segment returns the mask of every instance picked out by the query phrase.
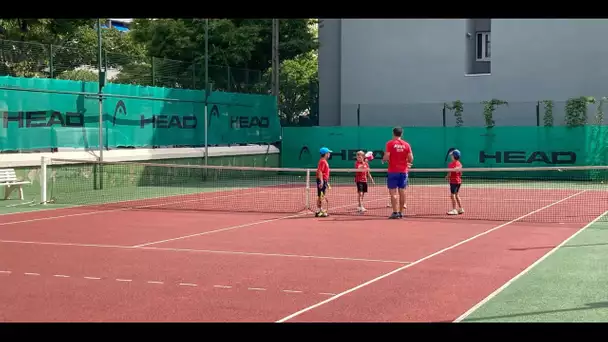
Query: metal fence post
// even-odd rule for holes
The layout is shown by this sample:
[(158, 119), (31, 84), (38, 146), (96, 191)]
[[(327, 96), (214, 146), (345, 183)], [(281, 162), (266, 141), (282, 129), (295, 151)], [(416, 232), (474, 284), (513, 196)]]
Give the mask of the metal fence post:
[(195, 66), (196, 68), (196, 64), (194, 61), (192, 64), (192, 89), (196, 89), (196, 71)]
[(50, 44), (50, 50), (49, 62), (50, 78), (54, 78), (54, 57), (53, 44)]
[(156, 85), (155, 78), (156, 78), (155, 75), (155, 57), (151, 57), (151, 73), (152, 81), (151, 79), (152, 86), (154, 86)]
[(231, 88), (231, 75), (230, 66), (227, 66), (227, 91), (230, 92)]

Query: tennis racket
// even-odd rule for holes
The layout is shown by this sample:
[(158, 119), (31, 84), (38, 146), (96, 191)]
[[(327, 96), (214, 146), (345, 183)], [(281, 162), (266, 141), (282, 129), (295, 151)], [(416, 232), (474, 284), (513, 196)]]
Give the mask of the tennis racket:
[[(329, 203), (324, 193), (321, 193), (319, 197), (319, 199), (321, 206), (320, 210), (326, 214), (322, 216), (327, 216), (327, 215), (329, 208)], [(328, 184), (330, 183), (328, 181), (327, 184), (326, 190), (330, 190), (331, 188), (332, 187)], [(323, 202), (325, 202), (326, 206), (325, 210), (323, 210)]]

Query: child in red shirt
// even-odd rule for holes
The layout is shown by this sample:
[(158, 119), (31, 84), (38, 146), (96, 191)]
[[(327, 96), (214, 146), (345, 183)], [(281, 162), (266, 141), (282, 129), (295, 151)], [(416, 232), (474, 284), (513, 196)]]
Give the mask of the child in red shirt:
[(369, 166), (368, 161), (363, 151), (357, 151), (356, 156), (355, 169), (367, 169), (367, 171), (361, 172), (356, 172), (355, 179), (358, 195), (358, 212), (361, 213), (365, 212), (366, 210), (363, 206), (363, 200), (364, 196), (368, 191), (368, 186), (367, 181), (368, 175), (373, 185), (375, 184), (370, 172), (369, 171)]
[(320, 157), (316, 174), (317, 192), (318, 197), (317, 200), (317, 206), (318, 210), (315, 214), (316, 217), (327, 217), (328, 215), (327, 210), (322, 210), (322, 203), (324, 198), (328, 207), (328, 202), (326, 197), (326, 193), (329, 187), (329, 177), (330, 171), (327, 159), (328, 160), (332, 151), (325, 147), (320, 148)]
[(452, 161), (449, 163), (448, 168), (455, 170), (448, 172), (445, 178), (449, 181), (450, 186), (451, 200), (453, 209), (447, 212), (448, 215), (456, 215), (464, 213), (459, 195), (459, 191), (461, 186), (462, 181), (461, 177), (462, 175), (461, 168), (462, 170), (462, 165), (460, 161), (461, 154), (459, 150), (455, 149), (450, 152)]

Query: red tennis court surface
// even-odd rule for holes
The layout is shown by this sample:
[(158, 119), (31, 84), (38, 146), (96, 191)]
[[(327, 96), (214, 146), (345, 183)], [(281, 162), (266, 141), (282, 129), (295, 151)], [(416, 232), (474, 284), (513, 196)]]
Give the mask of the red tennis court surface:
[[(606, 202), (598, 203), (598, 193), (579, 191), (560, 195), (523, 212), (514, 211), (511, 219), (502, 222), (465, 219), (474, 207), (457, 219), (414, 219), (392, 220), (346, 216), (314, 218), (311, 213), (288, 214), (230, 213), (155, 210), (96, 210), (93, 206), (0, 216), (0, 320), (5, 321), (308, 321), (452, 321), (542, 256), (548, 250), (528, 248), (532, 246), (555, 246), (583, 227), (585, 222), (575, 222), (565, 215), (573, 201), (595, 203), (580, 213), (585, 217), (596, 217), (606, 211)], [(565, 219), (559, 224), (522, 223), (527, 217), (552, 214)]]

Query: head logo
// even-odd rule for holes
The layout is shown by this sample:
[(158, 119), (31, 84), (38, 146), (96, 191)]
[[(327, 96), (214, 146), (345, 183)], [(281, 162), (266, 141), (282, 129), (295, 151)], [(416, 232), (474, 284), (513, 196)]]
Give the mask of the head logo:
[(297, 158), (301, 161), (303, 160), (307, 162), (311, 160), (311, 156), (312, 157), (309, 149), (307, 146), (303, 146), (300, 151), (299, 154), (299, 158)]
[(489, 153), (484, 151), (479, 151), (479, 163), (486, 163), (486, 161), (492, 161), (497, 164), (526, 164), (541, 163), (553, 165), (572, 165), (576, 164), (577, 156), (574, 151), (553, 151), (549, 152), (541, 151), (497, 151), (493, 153)]
[(119, 100), (116, 105), (113, 117), (113, 124), (115, 127), (116, 123), (117, 114), (119, 114), (123, 116), (126, 116), (127, 115), (127, 111), (126, 106), (122, 100)]
[(215, 121), (211, 119), (214, 117), (216, 117), (218, 121), (220, 117), (219, 109), (217, 105), (213, 105), (210, 112), (209, 111), (208, 122), (208, 127), (211, 127), (212, 121)]

